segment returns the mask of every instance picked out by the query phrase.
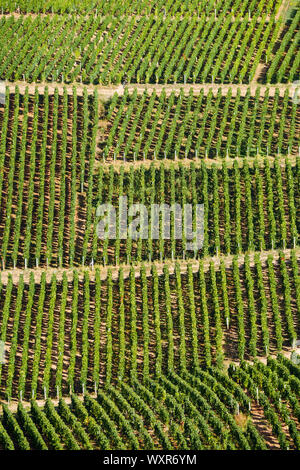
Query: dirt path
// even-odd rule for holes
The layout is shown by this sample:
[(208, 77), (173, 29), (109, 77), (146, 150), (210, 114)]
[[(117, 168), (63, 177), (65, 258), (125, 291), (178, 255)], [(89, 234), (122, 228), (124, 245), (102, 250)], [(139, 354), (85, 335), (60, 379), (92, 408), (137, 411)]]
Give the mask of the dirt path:
[[(134, 267), (136, 279), (140, 277), (140, 270), (143, 265), (146, 270), (146, 276), (151, 278), (152, 272), (152, 266), (156, 267), (158, 275), (162, 275), (164, 266), (168, 266), (170, 275), (174, 273), (176, 263), (179, 263), (182, 274), (187, 272), (187, 266), (190, 264), (194, 273), (198, 272), (199, 268), (199, 260), (194, 259), (186, 260), (179, 259), (173, 260), (170, 259), (163, 262), (159, 261), (139, 263), (131, 265), (126, 264), (102, 266), (104, 265), (85, 266), (70, 268), (39, 268), (21, 269), (17, 268), (10, 270), (0, 271), (0, 278), (3, 285), (7, 284), (9, 275), (11, 276), (14, 284), (18, 284), (20, 275), (23, 275), (25, 284), (29, 282), (32, 273), (36, 283), (40, 282), (42, 273), (46, 272), (46, 282), (50, 282), (53, 275), (55, 275), (58, 281), (62, 279), (64, 273), (66, 274), (69, 281), (72, 281), (74, 271), (77, 271), (79, 278), (83, 278), (85, 272), (89, 272), (90, 278), (95, 279), (95, 271), (98, 267), (100, 271), (100, 276), (102, 280), (106, 280), (109, 269), (111, 271), (113, 279), (118, 279), (119, 273), (119, 269), (122, 268), (124, 273), (124, 279), (129, 277), (131, 268)], [(220, 256), (206, 257), (201, 259), (204, 267), (204, 271), (208, 271), (212, 262), (214, 263), (216, 270), (218, 270), (222, 260), (226, 267), (231, 268), (233, 260), (236, 255), (222, 255)], [(272, 255), (275, 262), (279, 257), (279, 252), (282, 251), (287, 259), (289, 259), (293, 250), (289, 249), (283, 250), (273, 250), (258, 252), (253, 252), (249, 253), (250, 266), (254, 266), (255, 255), (259, 253), (262, 264), (265, 264), (269, 256)], [(244, 264), (245, 254), (238, 255), (238, 265)], [(296, 247), (295, 252), (300, 259), (300, 247)]]
[(282, 2), (275, 17), (277, 21), (280, 17), (284, 17), (288, 10), (290, 5), (290, 0), (282, 0)]
[[(10, 402), (6, 403), (11, 412), (15, 413), (17, 412), (19, 400), (13, 398)], [(36, 402), (39, 407), (43, 407), (45, 404), (46, 400), (42, 399), (37, 399)], [(71, 396), (63, 396), (63, 399), (66, 404), (69, 405), (71, 404)], [(27, 409), (30, 410), (30, 402), (28, 401), (22, 401), (22, 405)], [(58, 406), (59, 400), (60, 399), (51, 398), (51, 402), (53, 403), (55, 407)], [(82, 402), (85, 396), (76, 394), (77, 398), (79, 398)], [(93, 398), (97, 398), (97, 395), (89, 392), (89, 396)], [(0, 416), (1, 414), (1, 403), (0, 401)], [(3, 399), (2, 402), (4, 403)]]
[(265, 63), (259, 63), (257, 66), (253, 79), (253, 82), (257, 83), (262, 73), (267, 66)]
[(240, 168), (242, 168), (246, 161), (250, 168), (253, 167), (255, 162), (257, 161), (259, 167), (263, 167), (267, 158), (271, 167), (275, 166), (273, 165), (276, 160), (283, 169), (286, 165), (287, 160), (292, 166), (296, 166), (297, 158), (295, 155), (280, 155), (282, 154), (274, 156), (240, 157), (212, 159), (205, 158), (189, 159), (178, 159), (174, 160), (170, 159), (165, 159), (153, 160), (149, 159), (132, 161), (116, 160), (98, 160), (95, 164), (95, 170), (102, 165), (105, 171), (109, 171), (110, 166), (113, 165), (114, 171), (119, 172), (122, 167), (126, 171), (130, 171), (131, 167), (138, 168), (142, 166), (146, 169), (153, 165), (157, 168), (163, 163), (165, 168), (169, 169), (172, 165), (176, 168), (179, 164), (185, 167), (189, 167), (193, 163), (196, 168), (201, 167), (203, 162), (209, 168), (214, 165), (218, 168), (222, 168), (224, 163), (228, 168), (232, 168), (236, 161)]
[[(232, 96), (236, 96), (239, 88), (242, 96), (245, 96), (249, 88), (251, 96), (255, 96), (257, 88), (260, 88), (260, 96), (264, 95), (267, 89), (269, 89), (269, 96), (274, 96), (277, 88), (281, 97), (288, 88), (290, 97), (294, 96), (295, 87), (292, 83), (272, 85), (262, 85), (252, 82), (250, 85), (244, 84), (131, 84), (126, 87), (131, 95), (136, 88), (138, 94), (141, 95), (146, 91), (150, 94), (155, 91), (159, 96), (164, 89), (168, 97), (173, 92), (178, 95), (183, 88), (184, 95), (188, 95), (192, 87), (195, 96), (199, 95), (203, 89), (206, 96), (211, 90), (215, 96), (220, 88), (224, 97), (228, 92), (230, 88), (232, 92)], [(52, 83), (28, 83), (23, 81), (11, 82), (3, 81), (1, 84), (8, 87), (12, 94), (15, 90), (15, 86), (18, 86), (21, 93), (24, 93), (27, 87), (30, 94), (34, 94), (37, 87), (40, 94), (43, 94), (45, 87), (48, 87), (49, 94), (53, 94), (56, 88), (61, 96), (66, 88), (68, 95), (73, 94), (73, 87), (76, 87), (77, 96), (82, 96), (84, 88), (91, 96), (96, 89), (100, 99), (104, 101), (108, 100), (116, 93), (120, 96), (124, 95), (125, 87), (121, 85), (112, 85), (106, 86), (90, 84), (86, 86), (80, 83), (66, 84), (50, 82)]]

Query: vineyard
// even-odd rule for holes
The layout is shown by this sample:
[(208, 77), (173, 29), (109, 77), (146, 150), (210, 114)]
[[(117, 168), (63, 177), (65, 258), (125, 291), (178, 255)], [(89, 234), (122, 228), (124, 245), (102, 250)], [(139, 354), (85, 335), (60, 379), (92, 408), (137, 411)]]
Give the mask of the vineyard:
[[(83, 402), (74, 394), (69, 401), (61, 399), (57, 403), (47, 399), (44, 406), (40, 406), (34, 399), (27, 411), (20, 401), (16, 413), (12, 413), (7, 406), (3, 404), (3, 416), (0, 425), (0, 442), (3, 449), (69, 450), (92, 449), (187, 449), (250, 450), (267, 450), (267, 445), (261, 432), (265, 427), (272, 435), (272, 448), (286, 450), (300, 448), (299, 434), (296, 423), (299, 419), (300, 409), (297, 397), (300, 385), (300, 369), (281, 356), (276, 360), (269, 360), (267, 365), (257, 361), (252, 367), (244, 363), (239, 367), (230, 366), (228, 377), (214, 367), (204, 371), (198, 368), (192, 373), (185, 370), (179, 374), (172, 372), (155, 379), (145, 379), (142, 383), (133, 376), (128, 384), (120, 380), (117, 386), (109, 386), (95, 398), (85, 394)], [(258, 410), (262, 415), (259, 425), (257, 418)]]
[(300, 1), (272, 0), (113, 1), (95, 0), (0, 0), (0, 307), (0, 450), (300, 450), (300, 166), (299, 49)]
[(2, 16), (0, 20), (1, 30), (0, 37), (7, 39), (7, 46), (3, 45), (0, 55), (0, 79), (11, 81), (25, 80), (29, 82), (51, 81), (69, 83), (77, 82), (101, 84), (144, 83), (248, 83), (253, 80), (259, 63), (265, 63), (264, 71), (258, 79), (267, 83), (293, 82), (296, 78), (300, 55), (296, 50), (299, 39), (299, 20), (300, 10), (287, 24), (282, 24), (280, 17), (277, 21), (274, 13), (267, 17), (267, 13), (262, 13), (262, 7), (255, 10), (253, 17), (244, 11), (247, 2), (243, 2), (243, 8), (231, 16), (226, 9), (216, 17), (207, 18), (204, 11), (200, 16), (157, 17), (153, 15), (147, 16), (75, 16), (63, 15), (27, 17)]
[(165, 1), (160, 0), (156, 1), (139, 0), (127, 1), (113, 0), (108, 3), (104, 0), (17, 0), (0, 0), (0, 8), (3, 13), (19, 12), (26, 13), (67, 13), (82, 14), (97, 13), (104, 16), (110, 14), (112, 15), (128, 13), (142, 15), (159, 14), (162, 12), (167, 15), (202, 13), (208, 16), (212, 14), (231, 11), (235, 13), (254, 12), (258, 9), (262, 13), (277, 13), (280, 5), (280, 1), (276, 0), (269, 1), (265, 0), (258, 2), (251, 0), (226, 0), (223, 2), (216, 2), (213, 0), (195, 0), (189, 1), (185, 0)]
[(253, 97), (249, 87), (244, 97), (238, 89), (237, 96), (233, 97), (231, 88), (224, 97), (220, 87), (216, 96), (211, 91), (205, 96), (202, 88), (200, 96), (194, 96), (192, 87), (186, 97), (182, 88), (178, 97), (173, 93), (168, 98), (164, 92), (158, 96), (155, 91), (149, 96), (146, 92), (141, 96), (126, 94), (121, 98), (116, 94), (100, 118), (104, 120), (100, 146), (105, 158), (110, 160), (120, 158), (129, 161), (148, 159), (219, 158), (239, 156), (269, 156), (272, 149), (282, 155), (298, 155), (299, 110), (286, 89), (284, 96), (280, 96), (280, 90), (276, 88), (274, 97), (269, 97), (269, 89), (262, 97), (259, 86)]
[(257, 254), (252, 259), (247, 254), (242, 260), (237, 257), (219, 263), (201, 261), (196, 266), (190, 263), (183, 267), (177, 262), (174, 267), (157, 264), (116, 271), (109, 269), (104, 273), (97, 267), (93, 273), (77, 271), (54, 275), (49, 280), (43, 270), (37, 284), (32, 271), (28, 283), (21, 274), (17, 280), (10, 275), (1, 284), (2, 333), (1, 338), (7, 345), (7, 363), (0, 368), (1, 393), (7, 397), (53, 396), (85, 390), (92, 391), (130, 374), (144, 378), (167, 371), (217, 364), (221, 368), (226, 357), (233, 359), (249, 359), (287, 349), (295, 343), (300, 331), (300, 277), (297, 259), (298, 251), (293, 251), (276, 258), (270, 253), (265, 260)]
[[(77, 152), (78, 134), (73, 132), (73, 140), (70, 144), (70, 158), (66, 157), (67, 139), (67, 125), (62, 131), (62, 143), (54, 140), (52, 150), (44, 148), (39, 156), (31, 146), (26, 168), (26, 147), (19, 161), (15, 161), (15, 148), (11, 149), (7, 166), (3, 164), (0, 183), (3, 193), (0, 206), (0, 256), (3, 268), (51, 266), (55, 267), (82, 266), (93, 264), (106, 265), (147, 261), (199, 258), (221, 254), (237, 254), (248, 251), (295, 248), (298, 243), (299, 223), (299, 200), (300, 160), (297, 156), (294, 165), (287, 159), (269, 161), (266, 157), (262, 162), (246, 160), (240, 167), (235, 160), (232, 169), (224, 163), (218, 167), (215, 163), (211, 166), (203, 162), (179, 163), (171, 162), (170, 166), (162, 162), (157, 166), (153, 163), (147, 168), (142, 165), (136, 169), (132, 165), (115, 170), (112, 164), (107, 167), (94, 158), (87, 162), (82, 158), (82, 148), (86, 148), (89, 141), (88, 137)], [(97, 206), (106, 201), (115, 205), (117, 226), (121, 220), (119, 199), (122, 195), (128, 197), (128, 206), (142, 201), (148, 212), (149, 237), (135, 239), (125, 238), (118, 232), (115, 239), (98, 239), (97, 228), (101, 217), (97, 217)], [(160, 210), (158, 231), (156, 239), (150, 238), (157, 215), (150, 210), (153, 203), (164, 208), (164, 204), (192, 204), (195, 218), (197, 204), (204, 204), (204, 241), (202, 249), (191, 251), (188, 247), (188, 239), (183, 232), (183, 239), (177, 239), (175, 231), (175, 212), (170, 213), (170, 239), (164, 239), (164, 222), (166, 215)], [(91, 130), (91, 147), (95, 144)], [(135, 218), (129, 216), (128, 224)], [(171, 191), (165, 192), (169, 186)]]

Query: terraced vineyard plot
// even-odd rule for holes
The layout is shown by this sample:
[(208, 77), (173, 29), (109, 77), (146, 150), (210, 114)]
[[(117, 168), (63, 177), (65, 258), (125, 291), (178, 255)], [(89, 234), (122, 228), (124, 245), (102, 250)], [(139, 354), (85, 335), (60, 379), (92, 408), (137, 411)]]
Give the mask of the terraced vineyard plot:
[[(224, 164), (222, 168), (208, 167), (203, 163), (199, 166), (193, 163), (189, 166), (182, 165), (165, 168), (163, 163), (158, 167), (143, 168), (115, 171), (112, 166), (107, 172), (102, 165), (95, 165), (95, 158), (90, 160), (83, 187), (75, 176), (81, 161), (73, 152), (73, 157), (64, 151), (61, 166), (55, 168), (61, 172), (61, 177), (56, 183), (50, 176), (58, 162), (56, 154), (49, 153), (48, 171), (41, 171), (39, 154), (35, 152), (35, 141), (31, 149), (31, 170), (23, 175), (24, 158), (9, 168), (8, 181), (14, 181), (6, 198), (5, 179), (2, 179), (2, 189), (0, 234), (2, 267), (61, 266), (99, 264), (114, 264), (180, 258), (190, 258), (247, 251), (281, 248), (293, 248), (298, 244), (299, 222), (299, 177), (300, 159), (294, 167), (288, 162), (282, 168), (277, 159), (273, 168), (267, 159), (261, 169), (257, 162), (250, 168), (246, 161), (241, 169), (235, 161), (234, 169), (230, 169)], [(155, 235), (155, 213), (151, 211), (150, 204), (169, 204), (171, 208), (175, 204), (190, 204), (193, 209), (194, 230), (196, 230), (196, 204), (204, 204), (204, 238), (202, 248), (191, 251), (188, 247), (190, 235), (181, 224), (183, 237), (179, 240), (175, 227), (175, 211), (168, 213), (161, 210), (158, 214), (159, 226)], [(148, 237), (137, 235), (139, 239), (131, 239), (127, 230), (127, 238), (121, 237), (119, 230), (119, 218), (120, 214), (119, 199), (122, 195), (127, 197), (127, 205), (143, 202), (148, 212)], [(98, 225), (102, 219), (97, 216), (97, 208), (104, 202), (112, 203), (116, 213), (116, 239), (99, 238)], [(162, 224), (166, 217), (170, 224), (170, 238), (166, 237)], [(23, 186), (17, 185), (21, 174), (24, 178)], [(136, 217), (129, 216), (127, 222), (127, 228)], [(137, 230), (145, 231), (140, 220)], [(166, 193), (166, 187), (172, 187), (172, 193)], [(96, 153), (91, 147), (91, 157)], [(96, 144), (92, 137), (91, 146)], [(35, 189), (39, 182), (39, 191)], [(12, 151), (10, 158), (14, 159)]]
[[(94, 182), (95, 193), (93, 203), (95, 218), (87, 205), (87, 212), (82, 211), (82, 221), (88, 220), (82, 246), (82, 256), (85, 263), (102, 263), (109, 264), (134, 262), (212, 255), (223, 253), (238, 253), (246, 251), (287, 247), (292, 248), (298, 244), (299, 217), (299, 159), (293, 168), (289, 163), (284, 167), (279, 166), (279, 162), (275, 159), (275, 167), (271, 168), (267, 159), (262, 169), (256, 164), (251, 168), (245, 163), (241, 169), (236, 163), (233, 170), (224, 165), (219, 170), (214, 166), (210, 169), (204, 163), (199, 167), (193, 164), (189, 166), (182, 165), (165, 168), (163, 163), (159, 167), (151, 166), (149, 170), (142, 167), (136, 170), (131, 166), (128, 172), (121, 167), (120, 172), (115, 172), (112, 166), (109, 172), (104, 172), (102, 165)], [(153, 235), (155, 215), (150, 209), (150, 204), (191, 204), (194, 208), (194, 221), (196, 225), (196, 204), (204, 204), (204, 242), (201, 250), (187, 251), (187, 234), (180, 240), (176, 239), (174, 212), (170, 212), (170, 239), (164, 238), (162, 224), (168, 213), (160, 214), (160, 231), (157, 241), (153, 238), (133, 240), (129, 238), (112, 240), (108, 239), (104, 240), (99, 239), (97, 233), (97, 225), (101, 219), (96, 217), (96, 208), (104, 201), (112, 202), (116, 210), (116, 224), (118, 228), (119, 200), (120, 195), (128, 196), (128, 207), (137, 202), (143, 202), (148, 210), (148, 232)], [(128, 226), (136, 218), (128, 216)], [(93, 221), (94, 229), (89, 228), (89, 221)], [(168, 187), (172, 188), (171, 192), (165, 191)]]
[(2, 269), (5, 265), (8, 253), (13, 265), (27, 264), (34, 255), (36, 265), (44, 263), (54, 247), (61, 257), (67, 245), (74, 235), (74, 225), (77, 189), (82, 186), (89, 170), (88, 153), (94, 153), (95, 137), (93, 121), (97, 104), (85, 92), (83, 97), (76, 97), (76, 89), (73, 96), (68, 96), (65, 89), (64, 96), (60, 96), (57, 89), (54, 95), (48, 95), (47, 88), (44, 95), (20, 95), (17, 89), (15, 94), (7, 95), (6, 106), (0, 108), (1, 143), (0, 158), (0, 219)]
[(75, 270), (73, 279), (64, 274), (62, 280), (53, 275), (50, 283), (46, 279), (46, 272), (42, 273), (40, 282), (36, 283), (32, 274), (28, 285), (21, 276), (16, 286), (11, 277), (1, 288), (1, 340), (6, 343), (8, 354), (7, 363), (0, 367), (1, 396), (30, 398), (33, 394), (41, 398), (46, 393), (55, 398), (58, 389), (64, 396), (70, 389), (82, 393), (82, 387), (91, 392), (100, 384), (109, 384), (130, 375), (147, 378), (183, 368), (193, 370), (199, 366), (215, 364), (222, 368), (224, 357), (231, 359), (241, 359), (261, 356), (293, 345), (300, 331), (299, 267), (295, 253), (286, 261), (282, 253), (279, 261), (273, 260), (271, 256), (260, 261), (258, 254), (252, 261), (246, 257), (241, 267), (235, 259), (230, 268), (222, 262), (219, 268), (212, 263), (208, 266), (201, 264), (197, 273), (189, 266), (186, 272), (181, 273), (180, 265), (159, 267), (131, 269), (129, 276), (121, 269), (116, 278), (109, 270), (107, 278), (101, 280), (101, 271), (87, 272), (82, 276)]
[(3, 449), (67, 449), (71, 450), (88, 449), (199, 449), (257, 449), (264, 450), (268, 448), (300, 449), (299, 419), (299, 370), (281, 355), (277, 361), (269, 360), (267, 366), (257, 362), (254, 366), (230, 367), (228, 376), (213, 367), (207, 371), (199, 369), (192, 374), (184, 371), (178, 375), (175, 372), (142, 382), (133, 377), (129, 384), (121, 381), (117, 386), (110, 386), (104, 391), (100, 389), (96, 399), (86, 395), (83, 402), (73, 394), (70, 405), (61, 398), (57, 406), (49, 398), (43, 407), (32, 401), (30, 409), (26, 409), (20, 402), (17, 411), (14, 415), (5, 405), (0, 423), (0, 444)]
[(238, 96), (232, 96), (232, 89), (223, 97), (221, 87), (215, 96), (212, 91), (205, 95), (203, 89), (199, 96), (193, 96), (193, 88), (187, 97), (182, 90), (178, 97), (173, 93), (167, 97), (165, 93), (158, 95), (154, 92), (149, 96), (146, 91), (141, 97), (135, 92), (131, 95), (126, 92), (121, 98), (116, 94), (107, 104), (102, 116), (100, 152), (104, 155), (106, 160), (124, 160), (129, 161), (151, 159), (211, 158), (235, 157), (282, 154), (298, 155), (300, 127), (300, 109), (286, 90), (284, 97), (277, 88), (274, 97), (269, 96), (269, 88), (262, 97), (259, 87), (256, 92), (252, 97), (249, 89), (244, 97), (239, 91)]
[[(7, 38), (0, 53), (0, 78), (4, 80), (16, 81), (24, 78), (28, 82), (47, 81), (78, 82), (102, 84), (136, 83), (248, 83), (253, 80), (259, 62), (270, 60), (273, 51), (276, 58), (280, 28), (285, 25), (280, 17), (277, 22), (273, 13), (269, 19), (258, 10), (251, 20), (240, 12), (234, 19), (225, 11), (219, 14), (217, 21), (214, 17), (207, 19), (203, 14), (200, 18), (194, 17), (139, 17), (83, 16), (71, 17), (67, 15), (58, 15), (14, 18), (14, 16), (3, 16), (0, 21), (1, 37)], [(280, 68), (280, 73), (285, 74), (289, 73), (289, 79), (296, 79), (298, 58), (289, 52), (289, 57)], [(288, 47), (299, 18), (299, 11), (292, 24), (286, 25), (289, 29), (287, 41), (282, 43)]]
[(287, 83), (299, 80), (300, 58), (299, 44), (300, 38), (300, 11), (298, 6), (298, 12), (288, 20), (288, 22), (282, 30), (276, 52), (272, 54), (266, 60), (267, 63), (265, 68), (266, 76), (261, 77), (261, 81), (266, 81), (269, 83)]

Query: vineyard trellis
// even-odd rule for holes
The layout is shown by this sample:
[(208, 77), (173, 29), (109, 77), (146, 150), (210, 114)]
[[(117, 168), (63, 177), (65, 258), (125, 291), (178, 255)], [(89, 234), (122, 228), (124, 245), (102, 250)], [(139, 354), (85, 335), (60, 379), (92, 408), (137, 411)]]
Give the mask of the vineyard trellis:
[[(166, 0), (148, 1), (61, 0), (0, 0), (0, 352), (0, 450), (162, 450), (166, 451), (199, 450), (300, 450), (300, 259), (299, 255), (300, 201), (300, 119), (297, 90), (299, 74), (299, 2), (280, 0)], [(114, 209), (105, 220), (102, 208), (108, 205)], [(103, 227), (111, 229), (112, 238), (103, 236)]]

